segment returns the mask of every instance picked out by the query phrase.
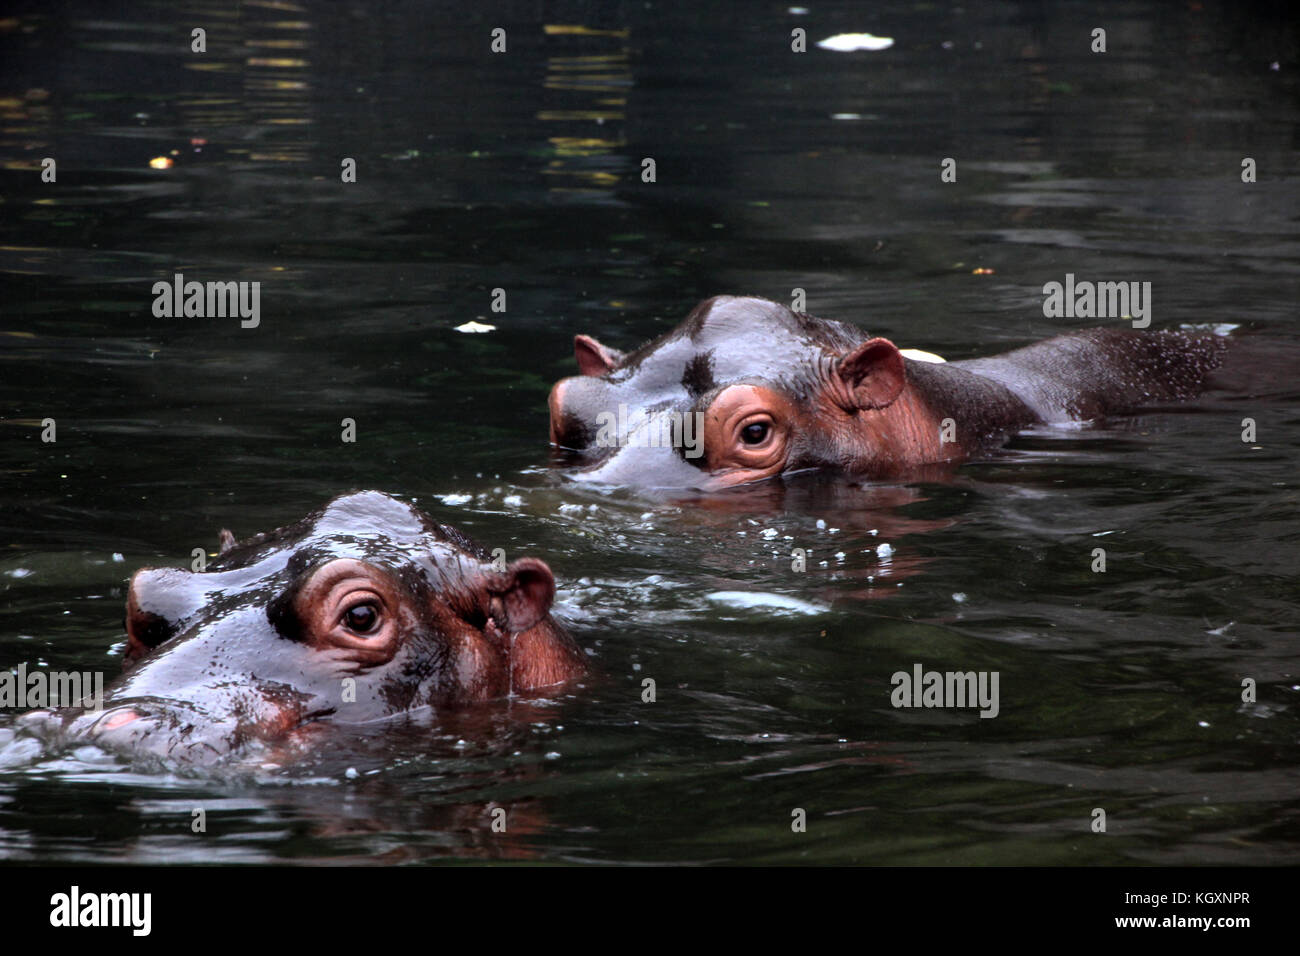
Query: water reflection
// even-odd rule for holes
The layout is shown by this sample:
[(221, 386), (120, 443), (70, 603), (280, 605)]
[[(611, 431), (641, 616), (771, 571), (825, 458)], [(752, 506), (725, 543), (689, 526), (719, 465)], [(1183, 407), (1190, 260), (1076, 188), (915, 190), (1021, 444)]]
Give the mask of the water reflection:
[[(1092, 13), (1068, 4), (811, 6), (807, 15), (697, 5), (584, 4), (487, 10), (440, 2), (373, 5), (245, 2), (238, 15), (202, 4), (149, 5), (135, 20), (87, 5), (20, 4), (0, 21), (0, 641), (7, 658), (75, 670), (102, 666), (121, 634), (122, 578), (135, 566), (184, 561), (196, 529), (274, 527), (346, 489), (372, 487), (411, 497), (485, 542), (546, 557), (561, 582), (561, 603), (600, 675), (581, 695), (511, 731), (414, 729), (323, 763), (242, 780), (170, 780), (78, 753), (0, 773), (0, 852), (6, 859), (274, 861), (462, 858), (913, 863), (1295, 862), (1300, 839), (1294, 820), (1296, 552), (1294, 369), (1297, 219), (1294, 30), (1267, 5), (1139, 3), (1108, 14), (1112, 53), (1088, 52)], [(1156, 326), (1230, 321), (1267, 341), (1245, 398), (1217, 397), (1195, 412), (1161, 410), (1098, 432), (1023, 435), (1001, 456), (901, 486), (853, 488), (802, 477), (714, 499), (648, 498), (572, 486), (547, 469), (545, 393), (571, 366), (574, 333), (630, 348), (674, 326), (711, 294), (808, 295), (809, 310), (954, 359), (987, 354), (1064, 330), (1042, 314), (1042, 285), (1067, 273), (1153, 281)], [(891, 709), (888, 675), (913, 664), (1001, 672), (1004, 710), (996, 721)], [(265, 283), (260, 329), (152, 317), (150, 286), (175, 274)], [(889, 51), (791, 54), (792, 26), (895, 36)], [(1104, 799), (1116, 839), (1085, 841), (1081, 826)], [(482, 831), (495, 806), (520, 815), (505, 840)], [(209, 809), (209, 838), (190, 833), (190, 798)], [(791, 844), (789, 807), (808, 807), (810, 832)], [(1094, 575), (1087, 556), (1102, 541), (1112, 570)], [(196, 23), (209, 30), (204, 58), (188, 49)], [(939, 162), (958, 158), (958, 182), (941, 184)], [(509, 53), (490, 52), (492, 28), (508, 30)], [(358, 159), (357, 183), (339, 182), (342, 158)], [(473, 319), (497, 326), (485, 336), (453, 331)], [(57, 184), (39, 181), (44, 157), (58, 159)], [(58, 443), (39, 441), (44, 418), (59, 420)], [(342, 418), (357, 421), (358, 443), (339, 442)], [(1258, 442), (1240, 442), (1242, 418), (1256, 419)], [(1244, 156), (1257, 160), (1258, 182), (1240, 181)], [(494, 288), (508, 291), (507, 311), (490, 312)], [(657, 182), (641, 182), (644, 157), (657, 160)]]

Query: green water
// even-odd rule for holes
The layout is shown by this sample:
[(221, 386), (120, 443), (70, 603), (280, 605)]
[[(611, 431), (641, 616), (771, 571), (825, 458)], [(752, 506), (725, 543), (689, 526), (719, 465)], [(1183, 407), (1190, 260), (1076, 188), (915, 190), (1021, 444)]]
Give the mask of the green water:
[[(698, 300), (719, 293), (808, 296), (807, 310), (955, 358), (988, 353), (1094, 322), (1044, 318), (1041, 287), (1066, 275), (1152, 282), (1154, 326), (1224, 322), (1294, 348), (1300, 254), (1296, 29), (1247, 6), (1134, 4), (1106, 8), (1111, 52), (1088, 53), (1092, 13), (1069, 4), (813, 6), (810, 13), (628, 3), (475, 14), (460, 4), (245, 6), (237, 17), (187, 3), (143, 4), (125, 21), (91, 3), (20, 4), (0, 43), (0, 665), (117, 672), (125, 578), (139, 566), (183, 563), (227, 526), (242, 536), (286, 524), (347, 489), (374, 488), (404, 496), (494, 548), (545, 558), (560, 579), (559, 610), (593, 658), (594, 676), (555, 702), (493, 705), (458, 722), (343, 742), (298, 767), (228, 780), (147, 775), (91, 750), (47, 756), (0, 771), (0, 859), (67, 862), (512, 860), (856, 863), (1295, 864), (1300, 846), (1300, 575), (1296, 392), (1224, 398), (1091, 430), (1033, 432), (948, 479), (866, 489), (807, 477), (703, 502), (572, 487), (548, 467), (546, 389), (573, 365), (575, 332), (627, 349), (674, 326)], [(151, 286), (179, 271), (192, 279), (261, 281), (261, 322), (153, 317)], [(924, 668), (999, 673), (1000, 714), (891, 707), (891, 674)], [(793, 26), (811, 38), (865, 30), (897, 41), (881, 53), (789, 52)], [(207, 22), (208, 54), (188, 53), (190, 26)], [(508, 54), (488, 51), (491, 27), (508, 27)], [(940, 159), (958, 159), (958, 182), (940, 183)], [(57, 184), (39, 182), (43, 156), (57, 158)], [(357, 183), (338, 182), (343, 157), (357, 159)], [(509, 809), (506, 835), (488, 827), (496, 806)], [(454, 331), (470, 319), (497, 327), (485, 335)], [(805, 572), (792, 571), (793, 548), (810, 548)], [(1258, 182), (1240, 181), (1245, 156), (1257, 161)], [(191, 832), (193, 809), (206, 809), (207, 833)], [(657, 182), (641, 182), (644, 157), (656, 159)], [(43, 419), (56, 419), (57, 442), (41, 442)], [(356, 421), (357, 442), (340, 441), (343, 418)], [(1107, 549), (1107, 572), (1091, 571), (1095, 547)]]

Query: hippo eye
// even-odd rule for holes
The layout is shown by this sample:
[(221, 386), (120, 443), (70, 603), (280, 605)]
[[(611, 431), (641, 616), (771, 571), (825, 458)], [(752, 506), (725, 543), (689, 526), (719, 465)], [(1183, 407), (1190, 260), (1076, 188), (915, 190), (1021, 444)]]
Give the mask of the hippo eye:
[(758, 445), (765, 441), (770, 431), (770, 423), (761, 421), (749, 424), (742, 428), (740, 432), (741, 440), (748, 445)]
[(345, 611), (342, 617), (342, 622), (347, 629), (359, 635), (364, 635), (372, 632), (377, 627), (380, 617), (379, 611), (374, 603), (362, 603), (354, 606)]

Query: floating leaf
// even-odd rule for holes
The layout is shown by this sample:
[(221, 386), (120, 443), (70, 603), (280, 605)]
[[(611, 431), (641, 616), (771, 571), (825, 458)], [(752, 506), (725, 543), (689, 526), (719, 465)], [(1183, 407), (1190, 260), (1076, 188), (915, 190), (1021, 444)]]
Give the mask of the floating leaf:
[(848, 33), (838, 34), (817, 42), (816, 47), (836, 52), (851, 52), (859, 50), (878, 51), (890, 48), (895, 44), (893, 38), (875, 36), (869, 33)]

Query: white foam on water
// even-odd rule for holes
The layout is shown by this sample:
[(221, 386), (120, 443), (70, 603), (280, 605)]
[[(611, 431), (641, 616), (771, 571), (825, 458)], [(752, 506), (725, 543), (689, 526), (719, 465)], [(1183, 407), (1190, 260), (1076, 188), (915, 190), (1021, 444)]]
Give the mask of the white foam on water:
[(707, 600), (744, 610), (764, 610), (779, 613), (807, 615), (818, 615), (825, 612), (825, 608), (811, 603), (787, 596), (765, 592), (729, 591), (719, 591), (706, 595)]

